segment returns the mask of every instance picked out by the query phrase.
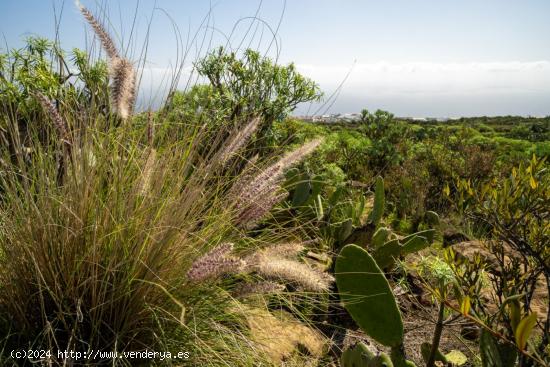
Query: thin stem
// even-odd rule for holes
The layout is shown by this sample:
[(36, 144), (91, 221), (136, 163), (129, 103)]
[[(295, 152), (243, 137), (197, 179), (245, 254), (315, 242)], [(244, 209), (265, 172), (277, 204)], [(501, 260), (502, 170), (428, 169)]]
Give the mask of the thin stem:
[(429, 357), (427, 363), (427, 367), (433, 367), (435, 362), (435, 358), (438, 349), (443, 328), (445, 305), (443, 301), (440, 304), (439, 309), (438, 318), (434, 333), (432, 342), (432, 346)]

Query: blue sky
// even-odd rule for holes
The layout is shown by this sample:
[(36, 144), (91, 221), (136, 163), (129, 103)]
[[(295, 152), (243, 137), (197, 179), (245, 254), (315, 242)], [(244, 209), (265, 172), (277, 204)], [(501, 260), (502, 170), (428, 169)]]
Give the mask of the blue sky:
[[(365, 107), (371, 109), (382, 108), (404, 116), (456, 116), (517, 114), (526, 115), (550, 115), (550, 23), (547, 18), (550, 13), (550, 0), (387, 0), (287, 0), (285, 9), (283, 0), (224, 0), (214, 1), (182, 0), (81, 0), (83, 4), (108, 21), (108, 27), (133, 60), (139, 61), (148, 23), (152, 18), (149, 47), (141, 87), (141, 103), (150, 103), (153, 97), (162, 94), (172, 66), (177, 62), (177, 38), (171, 23), (178, 25), (184, 43), (195, 36), (184, 71), (188, 71), (193, 60), (210, 46), (225, 44), (229, 35), (232, 47), (251, 45), (283, 63), (294, 62), (302, 73), (315, 79), (329, 96), (351, 69), (350, 74), (337, 99), (328, 112), (353, 112)], [(90, 46), (91, 36), (71, 0), (1, 0), (0, 5), (0, 31), (10, 47), (21, 47), (23, 37), (32, 34), (54, 37), (54, 6), (58, 15), (63, 8), (60, 26), (60, 37), (65, 48)], [(276, 30), (282, 15), (276, 43), (271, 43), (270, 29)], [(248, 19), (257, 13), (264, 23)], [(188, 77), (185, 73), (180, 86), (184, 87)], [(296, 112), (304, 114), (308, 106), (303, 106)], [(131, 26), (136, 13), (136, 27)]]

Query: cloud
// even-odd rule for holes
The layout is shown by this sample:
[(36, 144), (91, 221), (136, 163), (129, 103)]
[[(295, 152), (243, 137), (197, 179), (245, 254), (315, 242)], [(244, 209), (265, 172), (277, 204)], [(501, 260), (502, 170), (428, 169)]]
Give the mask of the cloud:
[(351, 73), (343, 88), (347, 92), (358, 92), (362, 93), (367, 90), (371, 93), (396, 94), (430, 94), (434, 93), (453, 94), (459, 93), (468, 94), (472, 93), (481, 94), (536, 92), (543, 92), (550, 93), (550, 61), (537, 61), (535, 62), (498, 62), (476, 63), (431, 63), (423, 62), (399, 64), (391, 64), (382, 62), (369, 64), (357, 64), (352, 67), (308, 65), (297, 65), (297, 69), (305, 75), (317, 81), (322, 86), (333, 88), (339, 84), (351, 68)]
[[(518, 114), (525, 115), (550, 115), (550, 61), (543, 60), (530, 62), (482, 62), (460, 63), (438, 63), (422, 62), (394, 64), (384, 62), (372, 63), (359, 63), (352, 66), (334, 66), (307, 64), (296, 64), (297, 69), (303, 74), (318, 82), (328, 96), (336, 89), (351, 69), (351, 74), (343, 86), (338, 98), (327, 112), (355, 112), (364, 107), (386, 109), (401, 115), (433, 116), (486, 115)], [(146, 67), (143, 71), (139, 102), (142, 107), (157, 106), (164, 97), (174, 76), (173, 68), (155, 67)], [(191, 74), (192, 66), (186, 66), (182, 71), (177, 89), (185, 89), (188, 83), (196, 83), (196, 76)], [(299, 107), (297, 113), (313, 112), (318, 108), (306, 106)]]
[[(355, 112), (364, 107), (386, 109), (398, 114), (408, 116), (456, 116), (516, 114), (521, 115), (550, 115), (550, 61), (543, 60), (530, 62), (483, 62), (461, 63), (437, 63), (423, 62), (396, 64), (381, 62), (368, 64), (360, 63), (353, 66), (334, 66), (303, 64), (296, 66), (300, 72), (318, 82), (323, 90), (329, 94), (336, 89), (351, 69), (350, 76), (344, 84), (337, 100), (327, 112)], [(308, 106), (301, 106), (297, 113), (304, 113), (317, 110)]]
[(192, 66), (187, 66), (183, 67), (178, 74), (177, 68), (168, 67), (146, 66), (139, 71), (140, 82), (137, 102), (138, 110), (142, 110), (150, 108), (157, 108), (167, 96), (169, 90), (176, 81), (177, 89), (184, 90), (192, 76)]

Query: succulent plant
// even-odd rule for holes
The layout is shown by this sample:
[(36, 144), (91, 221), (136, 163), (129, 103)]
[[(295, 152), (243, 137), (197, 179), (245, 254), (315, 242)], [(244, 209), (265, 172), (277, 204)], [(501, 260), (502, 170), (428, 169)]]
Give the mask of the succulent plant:
[(374, 251), (373, 256), (376, 262), (381, 269), (385, 269), (389, 267), (394, 263), (395, 259), (401, 255), (402, 251), (402, 245), (398, 239), (394, 239), (387, 242), (376, 250)]
[(381, 227), (376, 230), (376, 231), (373, 236), (371, 242), (371, 246), (375, 249), (377, 249), (384, 245), (388, 239), (391, 232), (390, 228), (385, 227)]
[[(432, 346), (429, 342), (425, 342), (421, 344), (421, 354), (423, 359), (425, 363), (428, 363), (429, 357), (431, 352)], [(435, 355), (435, 361), (444, 363), (445, 364), (448, 362), (446, 357), (437, 348)]]
[[(393, 361), (393, 354), (389, 356), (387, 353), (373, 353), (363, 342), (359, 342), (352, 346), (348, 347), (342, 354), (340, 361), (341, 367), (388, 367), (401, 366)], [(410, 367), (414, 367), (413, 363), (407, 360), (405, 366)]]
[(432, 230), (428, 230), (413, 234), (402, 239), (393, 239), (388, 241), (382, 245), (375, 248), (373, 255), (380, 268), (385, 269), (392, 267), (395, 262), (395, 259), (421, 250), (429, 246), (431, 243), (430, 239), (421, 235), (422, 233), (426, 233), (429, 237), (433, 238)]
[(376, 180), (375, 187), (375, 191), (374, 204), (373, 208), (368, 217), (368, 221), (376, 226), (379, 224), (382, 217), (384, 213), (385, 205), (385, 201), (384, 182), (382, 177), (378, 176)]
[[(374, 259), (366, 250), (353, 244), (349, 244), (342, 249), (336, 261), (335, 276), (340, 297), (346, 309), (361, 329), (378, 343), (391, 347), (391, 353), (389, 357), (383, 353), (375, 355), (363, 344), (359, 343), (351, 350), (346, 350), (342, 356), (342, 365), (346, 366), (415, 367), (414, 363), (406, 359), (403, 346), (403, 340), (404, 334), (402, 318), (394, 296), (387, 280)], [(360, 364), (367, 358), (367, 364)]]
[(342, 367), (361, 367), (368, 366), (370, 361), (374, 356), (374, 355), (364, 343), (358, 342), (353, 346), (347, 347), (343, 352), (340, 359), (340, 363)]
[(403, 341), (403, 324), (400, 312), (388, 282), (374, 258), (365, 250), (358, 246), (351, 244), (345, 246), (336, 260), (335, 274), (338, 288), (344, 306), (356, 323), (370, 336), (381, 344), (392, 347), (399, 347)]
[(482, 363), (482, 367), (507, 367), (515, 365), (517, 357), (517, 351), (514, 346), (500, 343), (486, 330), (482, 330), (479, 343)]
[(298, 181), (294, 189), (291, 202), (293, 207), (299, 207), (307, 202), (311, 195), (311, 183), (307, 174), (308, 173), (300, 173), (296, 176), (298, 176)]

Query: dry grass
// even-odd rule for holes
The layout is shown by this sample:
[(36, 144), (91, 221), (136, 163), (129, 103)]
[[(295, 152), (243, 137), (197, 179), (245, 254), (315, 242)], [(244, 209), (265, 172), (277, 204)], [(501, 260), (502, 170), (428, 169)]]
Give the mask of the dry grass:
[[(281, 312), (275, 314), (259, 309), (251, 309), (245, 314), (251, 330), (251, 336), (253, 341), (258, 344), (259, 349), (266, 353), (273, 362), (278, 365), (291, 359), (292, 354), (296, 352), (296, 349), (299, 345), (306, 349), (309, 354), (314, 357), (313, 360), (320, 358), (328, 342), (319, 332), (302, 324), (288, 314)], [(300, 362), (303, 364), (309, 359), (303, 357)]]
[[(291, 152), (275, 163), (262, 161), (256, 165), (267, 169), (247, 176), (247, 182), (227, 176), (227, 164), (232, 161), (238, 167), (238, 153), (253, 133), (258, 121), (252, 120), (245, 131), (229, 134), (206, 131), (204, 126), (187, 125), (175, 138), (167, 137), (155, 142), (152, 125), (116, 124), (117, 118), (132, 121), (135, 73), (129, 61), (121, 57), (109, 35), (89, 11), (81, 7), (83, 15), (96, 33), (108, 55), (111, 69), (112, 103), (118, 117), (97, 109), (90, 109), (84, 124), (81, 111), (58, 111), (44, 98), (39, 98), (62, 140), (47, 144), (31, 129), (25, 144), (13, 138), (16, 156), (26, 155), (29, 159), (13, 159), (13, 152), (0, 146), (0, 158), (3, 162), (0, 186), (2, 190), (0, 232), (0, 331), (5, 337), (3, 352), (22, 346), (34, 349), (89, 351), (132, 351), (173, 348), (189, 351), (195, 365), (218, 365), (245, 366), (269, 363), (265, 351), (254, 346), (248, 334), (249, 324), (244, 314), (232, 312), (235, 301), (225, 289), (223, 275), (234, 272), (220, 271), (220, 264), (240, 264), (242, 260), (227, 257), (228, 251), (214, 259), (212, 253), (222, 242), (239, 242), (241, 249), (254, 244), (239, 227), (249, 228), (261, 221), (282, 197), (278, 183), (285, 169), (298, 162), (318, 145), (316, 141)], [(263, 189), (247, 193), (245, 206), (231, 193), (260, 184)], [(55, 365), (71, 365), (72, 361), (55, 356), (46, 362)], [(88, 362), (93, 364), (133, 365), (132, 360)], [(62, 179), (58, 176), (60, 151), (65, 157)], [(17, 131), (18, 121), (7, 116), (11, 131)], [(73, 138), (70, 150), (61, 150), (67, 137)], [(2, 353), (0, 363), (26, 363), (11, 360)], [(251, 203), (263, 202), (260, 212), (251, 210)], [(290, 234), (282, 228), (274, 243)], [(205, 144), (207, 135), (222, 144)], [(263, 257), (264, 266), (271, 260)]]

